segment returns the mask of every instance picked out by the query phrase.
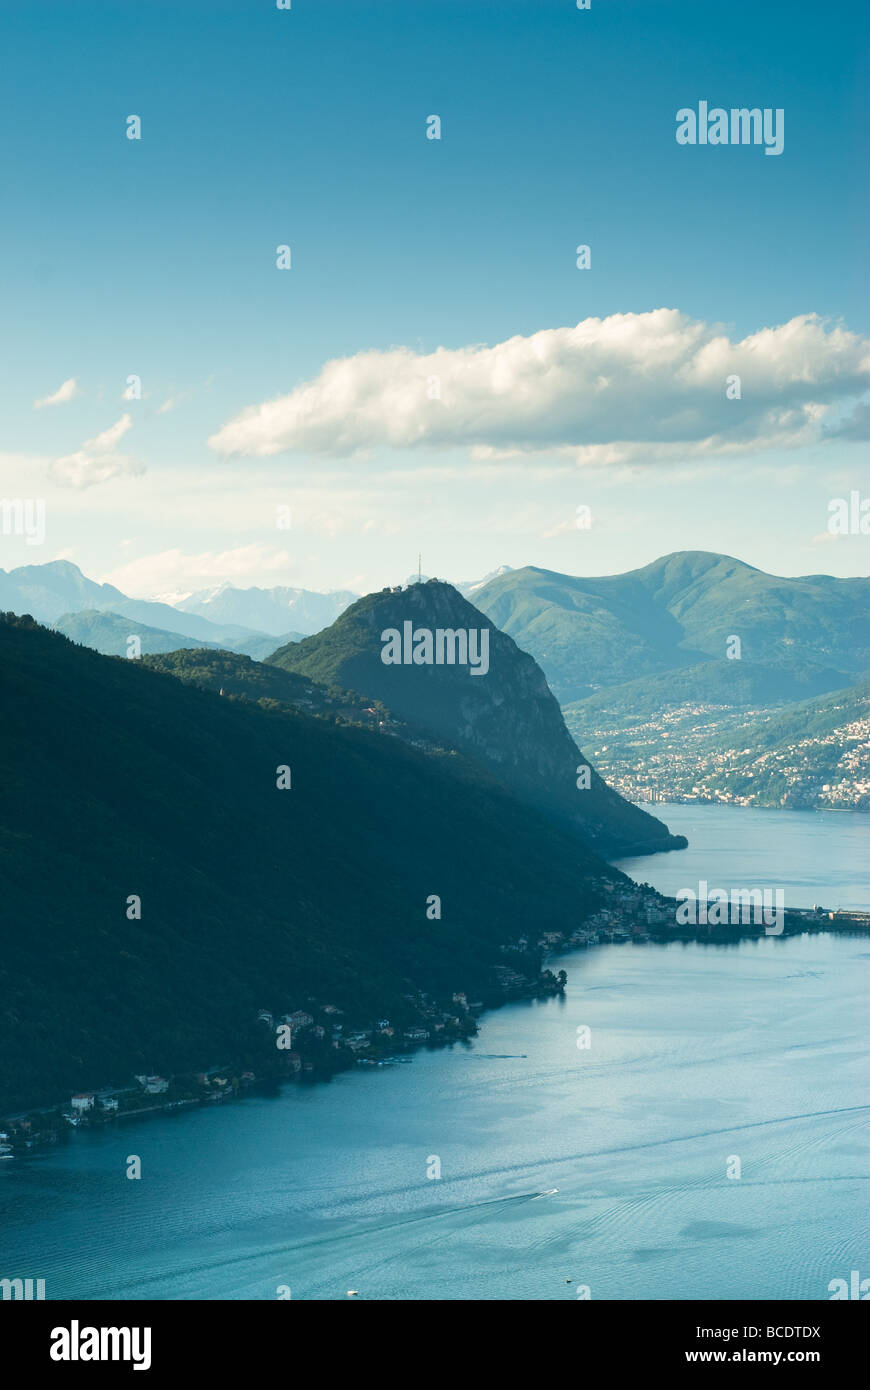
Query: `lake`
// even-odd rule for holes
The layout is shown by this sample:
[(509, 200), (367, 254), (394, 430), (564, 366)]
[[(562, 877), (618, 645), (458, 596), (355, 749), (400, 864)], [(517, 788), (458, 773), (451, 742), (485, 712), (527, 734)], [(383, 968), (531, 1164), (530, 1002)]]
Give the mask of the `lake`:
[[(71, 1135), (68, 1144), (0, 1163), (0, 1277), (45, 1278), (48, 1298), (275, 1299), (285, 1285), (296, 1299), (336, 1300), (354, 1289), (367, 1299), (572, 1299), (587, 1285), (593, 1299), (827, 1298), (830, 1279), (870, 1273), (866, 1212), (868, 1191), (867, 1020), (870, 937), (813, 936), (746, 940), (725, 946), (690, 944), (600, 946), (553, 958), (570, 976), (565, 997), (510, 1005), (484, 1016), (477, 1039), (382, 1069), (356, 1069), (321, 1085)], [(852, 815), (683, 806), (660, 810), (673, 829), (691, 836), (691, 850), (637, 862), (637, 875), (668, 891), (705, 877), (713, 885), (775, 883), (786, 887), (786, 904), (866, 905), (867, 820)], [(124, 1176), (131, 1153), (142, 1158), (142, 1179)], [(581, 1027), (591, 1028), (591, 1047), (577, 1047)]]
[(704, 879), (712, 887), (784, 887), (786, 908), (813, 907), (870, 910), (870, 814), (856, 811), (800, 810), (790, 811), (711, 804), (656, 804), (643, 807), (665, 822), (673, 833), (688, 837), (688, 849), (667, 854), (620, 860), (617, 866), (637, 880), (645, 881), (669, 896)]

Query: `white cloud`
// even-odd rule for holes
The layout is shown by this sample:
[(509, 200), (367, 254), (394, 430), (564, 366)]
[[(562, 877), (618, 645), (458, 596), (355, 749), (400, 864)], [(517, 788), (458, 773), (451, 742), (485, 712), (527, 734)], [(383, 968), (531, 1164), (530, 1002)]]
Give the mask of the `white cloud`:
[(46, 456), (0, 450), (0, 493), (12, 496), (21, 495), (22, 489), (31, 490), (36, 484), (36, 479), (42, 480), (48, 460)]
[(131, 416), (125, 413), (117, 422), (95, 438), (84, 443), (75, 453), (57, 459), (49, 466), (49, 473), (53, 480), (61, 486), (81, 489), (121, 476), (139, 475), (145, 471), (144, 465), (119, 452), (117, 446), (132, 424)]
[(564, 520), (545, 529), (540, 532), (540, 539), (552, 539), (563, 534), (571, 534), (578, 531), (576, 516), (572, 518)]
[(101, 577), (101, 582), (113, 584), (124, 592), (136, 596), (146, 596), (173, 591), (188, 593), (218, 581), (244, 581), (240, 586), (261, 584), (265, 577), (272, 576), (275, 583), (293, 581), (284, 578), (293, 568), (293, 559), (284, 547), (254, 543), (224, 550), (188, 554), (177, 548), (142, 556), (121, 566)]
[(191, 391), (181, 391), (179, 392), (171, 392), (167, 398), (157, 409), (157, 414), (164, 414), (173, 410), (190, 397)]
[[(342, 457), (381, 445), (402, 449), (470, 447), (481, 461), (542, 454), (570, 457), (575, 463), (607, 466), (637, 459), (663, 461), (798, 446), (855, 429), (854, 401), (870, 387), (870, 341), (808, 313), (733, 343), (717, 326), (695, 321), (674, 309), (587, 319), (573, 327), (545, 330), (488, 347), (440, 348), (426, 356), (405, 348), (366, 352), (326, 363), (317, 377), (281, 397), (245, 409), (210, 438), (209, 445), (218, 453), (267, 456), (287, 450)], [(726, 399), (726, 376), (741, 377), (741, 399)]]
[(67, 403), (76, 397), (80, 392), (75, 379), (71, 378), (64, 382), (54, 393), (34, 401), (33, 405), (35, 409), (58, 405)]

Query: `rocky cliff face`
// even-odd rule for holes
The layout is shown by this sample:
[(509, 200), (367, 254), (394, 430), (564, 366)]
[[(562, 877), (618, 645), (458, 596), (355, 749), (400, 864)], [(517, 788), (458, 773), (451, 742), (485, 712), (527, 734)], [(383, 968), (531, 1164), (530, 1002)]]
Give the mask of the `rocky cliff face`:
[[(430, 581), (398, 591), (388, 590), (362, 598), (325, 631), (275, 653), (270, 661), (278, 666), (379, 699), (400, 719), (479, 763), (516, 794), (578, 830), (588, 844), (604, 855), (651, 852), (684, 846), (684, 838), (671, 836), (663, 823), (627, 802), (606, 786), (581, 753), (565, 726), (561, 711), (537, 663), (447, 583)], [(463, 642), (455, 634), (465, 634), (468, 660), (462, 664)]]

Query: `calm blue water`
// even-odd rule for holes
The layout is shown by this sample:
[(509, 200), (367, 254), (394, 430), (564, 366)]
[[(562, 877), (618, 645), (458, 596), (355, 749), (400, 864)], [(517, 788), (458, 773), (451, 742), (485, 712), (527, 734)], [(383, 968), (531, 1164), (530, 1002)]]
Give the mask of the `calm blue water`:
[(813, 907), (870, 910), (870, 815), (862, 812), (813, 810), (799, 811), (669, 803), (647, 807), (675, 833), (688, 836), (689, 849), (673, 853), (619, 861), (618, 866), (638, 881), (646, 881), (669, 896), (706, 878), (710, 887), (784, 887), (786, 908)]
[[(577, 1283), (589, 1285), (593, 1299), (826, 1298), (828, 1281), (870, 1268), (866, 1213), (868, 1190), (867, 1020), (870, 938), (768, 937), (721, 948), (691, 944), (603, 946), (556, 959), (570, 974), (566, 998), (515, 1005), (487, 1015), (472, 1046), (421, 1054), (391, 1069), (355, 1070), (325, 1085), (164, 1118), (126, 1122), (103, 1133), (76, 1133), (65, 1147), (0, 1164), (0, 1276), (46, 1278), (48, 1298), (271, 1299), (287, 1284), (295, 1299), (343, 1299), (350, 1288), (370, 1299), (574, 1299)], [(782, 878), (792, 864), (831, 902), (838, 886), (830, 854), (818, 868), (817, 818), (806, 821), (802, 854), (794, 838), (795, 812), (763, 831)], [(752, 876), (719, 849), (716, 868), (703, 866), (699, 875), (752, 887)], [(725, 808), (687, 808), (697, 840)], [(143, 1180), (125, 1179), (125, 1159), (134, 1152), (142, 1158)], [(740, 810), (746, 836), (771, 813)], [(581, 1024), (592, 1028), (590, 1050), (575, 1046)], [(643, 865), (649, 880), (677, 854)], [(426, 1177), (438, 1156), (442, 1178)], [(739, 1158), (742, 1177), (725, 1175)]]

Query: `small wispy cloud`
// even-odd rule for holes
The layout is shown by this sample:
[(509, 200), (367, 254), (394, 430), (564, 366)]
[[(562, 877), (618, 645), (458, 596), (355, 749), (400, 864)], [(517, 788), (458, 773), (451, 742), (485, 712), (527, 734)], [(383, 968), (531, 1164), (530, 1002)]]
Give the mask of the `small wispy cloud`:
[(38, 409), (67, 403), (80, 394), (75, 377), (65, 381), (55, 392), (33, 402), (33, 408)]
[(568, 520), (564, 520), (540, 532), (541, 539), (551, 539), (563, 534), (573, 533), (577, 530), (576, 519), (572, 519)]
[(130, 414), (124, 414), (116, 423), (94, 438), (85, 442), (76, 452), (56, 459), (49, 466), (49, 475), (58, 485), (80, 489), (98, 484), (120, 476), (138, 476), (145, 472), (145, 465), (120, 452), (118, 445), (133, 423)]
[(157, 414), (164, 414), (171, 411), (190, 397), (191, 393), (188, 391), (171, 392), (167, 399), (157, 408)]

